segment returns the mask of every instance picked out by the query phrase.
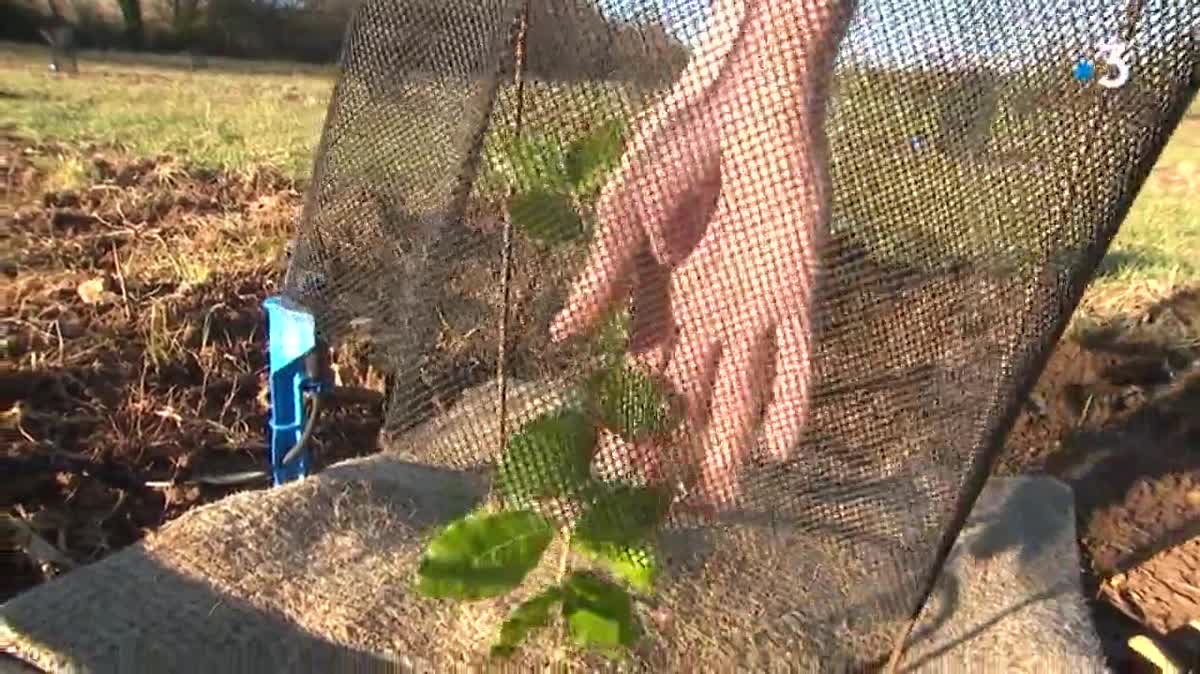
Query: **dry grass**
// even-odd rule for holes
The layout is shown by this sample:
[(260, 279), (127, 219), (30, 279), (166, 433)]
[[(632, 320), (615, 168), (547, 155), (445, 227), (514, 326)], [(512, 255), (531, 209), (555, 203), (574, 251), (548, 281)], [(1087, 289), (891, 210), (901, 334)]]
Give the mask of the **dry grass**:
[[(113, 152), (82, 152), (72, 146), (39, 144), (0, 134), (0, 175), (4, 180), (0, 213), (8, 279), (0, 288), (0, 304), (9, 309), (0, 321), (0, 344), (7, 364), (0, 372), (0, 423), (15, 440), (2, 450), (3, 455), (95, 460), (124, 475), (131, 467), (161, 486), (135, 490), (66, 474), (20, 475), (0, 483), (0, 499), (78, 562), (87, 562), (141, 537), (144, 532), (194, 505), (228, 494), (229, 488), (188, 483), (199, 475), (261, 469), (266, 418), (262, 299), (272, 294), (283, 243), (298, 213), (302, 195), (291, 180), (272, 169), (223, 172), (193, 168), (173, 159), (132, 160)], [(349, 420), (321, 433), (344, 452), (325, 456), (326, 461), (372, 447), (373, 420)], [(40, 578), (39, 569), (19, 564), (1, 574), (0, 598)], [(354, 377), (354, 363), (344, 363), (343, 378)]]
[(1200, 101), (1197, 101), (1172, 137), (1131, 209), (1074, 318), (1073, 329), (1085, 334), (1098, 328), (1106, 330), (1139, 331), (1181, 346), (1200, 346), (1200, 326), (1173, 319), (1169, 311), (1164, 321), (1150, 322), (1136, 318), (1154, 314), (1151, 309), (1163, 301), (1188, 289), (1200, 289)]

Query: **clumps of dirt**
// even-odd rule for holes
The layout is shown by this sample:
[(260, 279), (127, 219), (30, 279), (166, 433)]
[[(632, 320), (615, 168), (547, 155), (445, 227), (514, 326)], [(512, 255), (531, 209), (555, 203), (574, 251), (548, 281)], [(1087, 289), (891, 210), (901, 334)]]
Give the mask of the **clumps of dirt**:
[(1200, 565), (1200, 549), (1194, 544), (1200, 534), (1200, 340), (1163, 340), (1160, 335), (1200, 334), (1200, 289), (1186, 289), (1152, 307), (1135, 322), (1139, 327), (1120, 334), (1106, 330), (1062, 341), (1043, 372), (1009, 438), (1000, 463), (1000, 473), (1046, 472), (1067, 481), (1075, 491), (1083, 549), (1090, 562), (1090, 587), (1124, 613), (1165, 634), (1195, 619), (1200, 590), (1182, 587), (1170, 578), (1180, 575), (1193, 578)]
[[(1150, 399), (1170, 390), (1172, 385), (1194, 368), (1192, 355), (1185, 349), (1173, 348), (1157, 343), (1086, 343), (1068, 337), (1059, 344), (1027, 401), (1026, 409), (1015, 425), (1008, 439), (1008, 451), (1003, 460), (1003, 465), (1023, 470), (1038, 469), (1052, 470), (1064, 460), (1054, 447), (1074, 434), (1108, 428), (1116, 420), (1129, 421), (1140, 411), (1143, 417), (1160, 407), (1146, 408)], [(1159, 406), (1169, 404), (1167, 400), (1155, 398)]]
[[(284, 242), (300, 210), (301, 191), (275, 171), (225, 172), (188, 168), (168, 157), (135, 161), (96, 149), (81, 155), (58, 146), (40, 145), (0, 134), (0, 246), (5, 283), (0, 286), (0, 304), (9, 308), (0, 322), (0, 345), (6, 365), (0, 369), (0, 422), (6, 442), (0, 453), (6, 475), (0, 483), (0, 505), (9, 516), (20, 518), (75, 563), (87, 563), (132, 542), (187, 509), (244, 488), (266, 487), (266, 479), (230, 486), (195, 483), (194, 478), (265, 469), (266, 362), (261, 301), (274, 292), (273, 280), (280, 277)], [(378, 419), (334, 411), (319, 431), (318, 458), (323, 463), (374, 450)], [(5, 555), (0, 562), (0, 600), (46, 578), (47, 572), (22, 555)], [(70, 164), (78, 184), (63, 186), (55, 167)], [(92, 465), (87, 475), (61, 468), (71, 463)], [(358, 362), (341, 363), (346, 377), (356, 376)]]
[[(1112, 576), (1100, 590), (1106, 599), (1161, 634), (1169, 635), (1200, 615), (1200, 585), (1196, 584), (1200, 576), (1200, 536), (1194, 536), (1175, 548), (1158, 553), (1127, 572)], [(1169, 593), (1157, 592), (1146, 593), (1146, 588), (1166, 588), (1173, 591)]]

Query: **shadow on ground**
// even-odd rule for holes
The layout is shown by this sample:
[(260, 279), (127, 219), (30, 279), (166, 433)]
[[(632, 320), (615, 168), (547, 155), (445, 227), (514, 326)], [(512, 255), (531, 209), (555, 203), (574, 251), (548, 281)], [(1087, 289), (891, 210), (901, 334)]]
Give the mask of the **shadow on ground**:
[[(1163, 635), (1179, 628), (1200, 611), (1200, 595), (1181, 591), (1173, 576), (1190, 577), (1200, 565), (1200, 493), (1200, 390), (1200, 291), (1193, 287), (1156, 303), (1138, 316), (1122, 316), (1095, 324), (1084, 335), (1062, 341), (1048, 364), (1007, 442), (1000, 464), (1002, 474), (1048, 473), (1066, 481), (1074, 490), (1085, 568), (1085, 587), (1090, 596), (1103, 598), (1095, 604), (1098, 628), (1125, 638), (1146, 627)], [(1110, 654), (1118, 664), (1124, 661), (1125, 653)]]

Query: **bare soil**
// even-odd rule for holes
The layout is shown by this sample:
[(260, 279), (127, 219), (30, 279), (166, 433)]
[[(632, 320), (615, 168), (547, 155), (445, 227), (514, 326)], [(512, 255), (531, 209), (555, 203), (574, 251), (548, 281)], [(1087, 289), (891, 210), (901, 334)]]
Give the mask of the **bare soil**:
[[(79, 155), (77, 151), (0, 134), (0, 248), (3, 363), (0, 367), (0, 459), (12, 460), (0, 485), (0, 507), (23, 519), (76, 563), (87, 563), (130, 543), (187, 509), (242, 489), (266, 486), (265, 477), (230, 486), (198, 484), (192, 479), (262, 470), (267, 415), (262, 300), (271, 293), (280, 262), (256, 250), (279, 250), (300, 206), (300, 193), (281, 175), (268, 171), (241, 175), (182, 169), (168, 157), (134, 161), (92, 147), (83, 154), (92, 183), (73, 190), (45, 191), (47, 157)], [(335, 410), (319, 432), (340, 455), (318, 447), (318, 461), (325, 463), (374, 448), (379, 416), (344, 415)], [(0, 601), (62, 569), (44, 569), (19, 553), (0, 556)], [(88, 475), (43, 470), (21, 462), (28, 459), (61, 462), (81, 460), (100, 464)], [(362, 374), (349, 364), (342, 369), (346, 379)], [(189, 269), (190, 260), (203, 260), (203, 268)]]
[[(61, 471), (19, 471), (0, 482), (0, 507), (26, 521), (77, 563), (87, 563), (129, 544), (185, 510), (238, 490), (266, 487), (265, 479), (230, 487), (194, 483), (194, 477), (263, 469), (266, 414), (262, 302), (282, 273), (278, 255), (301, 206), (300, 188), (270, 170), (245, 175), (189, 170), (166, 158), (133, 161), (99, 148), (84, 148), (92, 184), (65, 191), (48, 191), (41, 158), (80, 153), (0, 134), (0, 268), (4, 364), (0, 368), (0, 458), (86, 459), (102, 464), (108, 474), (84, 476)], [(1043, 472), (1062, 477), (1075, 487), (1089, 590), (1133, 623), (1097, 613), (1119, 662), (1121, 642), (1135, 623), (1163, 634), (1200, 615), (1200, 402), (1200, 346), (1155, 340), (1155, 323), (1184, 325), (1200, 335), (1200, 288), (1167, 299), (1136, 321), (1146, 329), (1125, 335), (1061, 341), (1010, 435), (996, 471), (1001, 474)], [(472, 317), (495, 309), (463, 304), (441, 317), (442, 371), (489, 372), (493, 335), (478, 330)], [(323, 463), (374, 451), (382, 414), (335, 410), (318, 428), (318, 458)], [(0, 601), (57, 573), (18, 554), (0, 556)], [(515, 324), (544, 321), (548, 305), (537, 291), (538, 274), (520, 273), (514, 278)], [(349, 348), (336, 358), (343, 383), (382, 389), (385, 385), (364, 356)], [(210, 262), (205, 273), (186, 272), (176, 264), (149, 264), (145, 251), (165, 248), (181, 258), (198, 255)], [(546, 253), (517, 251), (547, 267), (566, 268)], [(151, 487), (119, 486), (130, 475), (155, 481)], [(958, 306), (930, 306), (952, 320), (964, 314)], [(538, 366), (522, 361), (524, 348), (511, 365), (517, 371)], [(476, 286), (495, 284), (494, 276), (483, 273)], [(478, 382), (468, 375), (459, 389)], [(455, 271), (463, 283), (470, 270)]]
[[(1162, 301), (1137, 320), (1143, 328), (1122, 337), (1112, 335), (1060, 342), (1007, 441), (998, 473), (1048, 472), (1074, 486), (1083, 553), (1090, 567), (1085, 570), (1086, 585), (1098, 600), (1098, 626), (1124, 639), (1139, 625), (1161, 636), (1181, 634), (1189, 621), (1200, 617), (1200, 348), (1155, 340), (1156, 324), (1170, 322), (1192, 327), (1192, 334), (1200, 335), (1200, 290), (1190, 289)], [(1200, 663), (1200, 653), (1190, 640), (1175, 646)], [(1121, 662), (1128, 657), (1117, 643), (1114, 658)]]

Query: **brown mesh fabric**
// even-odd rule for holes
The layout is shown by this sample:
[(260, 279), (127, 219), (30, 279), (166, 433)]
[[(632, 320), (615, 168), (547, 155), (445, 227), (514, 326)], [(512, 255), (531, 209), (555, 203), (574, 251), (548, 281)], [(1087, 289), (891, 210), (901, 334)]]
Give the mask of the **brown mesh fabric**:
[[(941, 552), (954, 535), (1013, 417), (1165, 141), (1194, 94), (1200, 4), (1172, 0), (1110, 1), (872, 0), (851, 7), (830, 1), (504, 2), (447, 3), (365, 0), (353, 17), (285, 290), (314, 310), (330, 343), (363, 342), (393, 382), (386, 426), (392, 440), (454, 408), (463, 391), (493, 381), (496, 394), (525, 382), (581, 382), (612, 354), (595, 345), (617, 314), (633, 315), (626, 338), (640, 365), (673, 394), (685, 422), (654, 446), (620, 446), (598, 453), (595, 471), (618, 477), (682, 481), (688, 493), (673, 509), (664, 532), (720, 530), (716, 546), (675, 565), (663, 602), (754, 616), (753, 626), (698, 620), (672, 643), (778, 656), (798, 649), (847, 666), (885, 658), (898, 628), (919, 606)], [(572, 149), (619, 122), (624, 157), (594, 187), (558, 200), (544, 187), (572, 169)], [(1076, 79), (1072, 67), (1080, 57), (1098, 61), (1097, 44), (1106, 37), (1130, 42), (1128, 83), (1112, 89)], [(455, 454), (407, 443), (416, 460), (454, 469), (490, 468), (495, 436), (480, 431), (480, 451)], [(572, 240), (546, 242), (566, 222), (583, 233)], [(576, 331), (557, 341), (550, 327), (562, 315)], [(529, 163), (512, 147), (539, 147)], [(668, 29), (706, 25), (704, 34)]]

